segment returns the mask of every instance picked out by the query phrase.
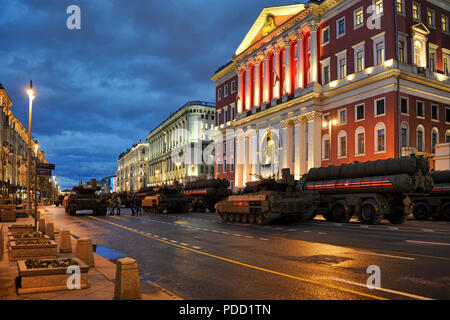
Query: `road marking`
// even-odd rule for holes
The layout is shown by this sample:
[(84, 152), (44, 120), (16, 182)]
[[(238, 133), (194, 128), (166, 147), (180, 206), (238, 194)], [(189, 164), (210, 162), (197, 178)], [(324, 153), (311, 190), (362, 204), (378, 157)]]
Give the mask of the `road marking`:
[(191, 246), (196, 249), (200, 249), (200, 247), (196, 246)]
[[(434, 299), (422, 296), (412, 294), (404, 292), (394, 290), (383, 288), (375, 288), (371, 290), (377, 290), (385, 292), (408, 297), (420, 300), (434, 300)], [(346, 280), (340, 279), (335, 279), (333, 280), (337, 281), (358, 286), (367, 288), (367, 286), (366, 284), (362, 284)]]
[(422, 231), (427, 232), (434, 232), (434, 230), (430, 229), (422, 229)]
[(328, 233), (322, 232), (317, 233), (320, 234), (326, 234)]
[(388, 227), (389, 230), (399, 230), (399, 228), (397, 227)]
[(188, 244), (184, 243), (179, 243), (184, 246), (188, 246)]
[(437, 245), (450, 246), (450, 243), (446, 243), (432, 242), (421, 241), (411, 240), (405, 240), (406, 242), (413, 243), (421, 244), (432, 245)]
[(246, 235), (245, 237), (247, 238), (251, 238), (254, 239), (254, 237)]
[(415, 260), (415, 258), (407, 257), (396, 256), (392, 255), (380, 254), (371, 252), (355, 251), (357, 253), (365, 254), (369, 255), (382, 256), (386, 257), (402, 259), (409, 260)]
[(266, 238), (259, 238), (259, 240), (268, 241), (268, 239)]
[(312, 231), (303, 231), (306, 233), (310, 233)]
[(164, 238), (160, 238), (166, 241), (169, 240), (167, 238), (163, 237)]
[(360, 228), (363, 228), (368, 229), (370, 227), (367, 225), (360, 225)]

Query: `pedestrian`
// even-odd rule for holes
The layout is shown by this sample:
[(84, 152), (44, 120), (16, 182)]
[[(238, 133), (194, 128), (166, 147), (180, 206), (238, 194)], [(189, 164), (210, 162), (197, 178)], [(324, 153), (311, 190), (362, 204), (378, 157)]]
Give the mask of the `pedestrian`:
[(132, 214), (130, 215), (133, 216), (137, 215), (136, 212), (135, 199), (136, 201), (136, 195), (134, 192), (131, 196), (130, 194), (129, 202)]
[(121, 200), (120, 196), (118, 196), (116, 201), (116, 205), (117, 215), (120, 216), (121, 210)]
[(108, 204), (110, 215), (114, 215), (114, 207), (115, 207), (114, 203), (115, 199), (114, 201), (114, 195), (112, 195), (111, 199), (108, 200)]
[(136, 212), (140, 215), (142, 215), (142, 197), (138, 196), (137, 196), (135, 200), (136, 204)]

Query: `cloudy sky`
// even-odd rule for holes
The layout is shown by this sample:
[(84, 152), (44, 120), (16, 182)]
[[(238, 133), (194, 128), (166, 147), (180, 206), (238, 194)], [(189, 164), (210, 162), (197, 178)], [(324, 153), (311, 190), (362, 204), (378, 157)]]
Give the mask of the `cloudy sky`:
[[(13, 102), (12, 110), (26, 127), (28, 123), (28, 103), (25, 91), (31, 78), (37, 93), (33, 113), (32, 135), (37, 138), (49, 161), (56, 164), (57, 179), (63, 187), (70, 187), (77, 184), (80, 177), (85, 181), (93, 177), (100, 179), (116, 172), (118, 155), (139, 140), (144, 140), (149, 131), (186, 102), (192, 100), (215, 101), (214, 83), (210, 79), (217, 68), (229, 61), (237, 47), (263, 8), (295, 3), (287, 0), (127, 0), (0, 0), (0, 80)], [(81, 30), (70, 30), (66, 28), (67, 6), (77, 4), (81, 10)]]

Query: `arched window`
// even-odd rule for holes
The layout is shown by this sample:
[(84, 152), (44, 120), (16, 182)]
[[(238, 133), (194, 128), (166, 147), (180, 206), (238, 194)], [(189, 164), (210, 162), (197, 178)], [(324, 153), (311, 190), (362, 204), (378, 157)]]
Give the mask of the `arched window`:
[(446, 131), (445, 140), (446, 143), (450, 143), (450, 129)]
[(364, 155), (365, 153), (365, 131), (364, 127), (361, 126), (357, 128), (355, 132), (355, 155)]
[(383, 122), (379, 122), (375, 127), (375, 153), (379, 153), (386, 152), (386, 128), (384, 123)]
[(401, 127), (401, 147), (408, 147), (409, 145), (409, 127), (407, 123), (406, 122), (402, 122)]
[(420, 152), (425, 152), (425, 133), (424, 128), (422, 125), (418, 125), (417, 127), (416, 134), (416, 139), (417, 151)]
[(435, 153), (435, 145), (438, 144), (439, 144), (439, 132), (437, 128), (435, 127), (434, 127), (431, 132), (431, 152), (434, 153)]
[(338, 133), (338, 142), (337, 140), (338, 146), (338, 157), (344, 158), (342, 157), (347, 157), (347, 136), (346, 131), (342, 130)]
[(330, 158), (330, 141), (329, 136), (330, 135), (326, 134), (322, 136), (322, 159), (325, 160), (329, 160)]

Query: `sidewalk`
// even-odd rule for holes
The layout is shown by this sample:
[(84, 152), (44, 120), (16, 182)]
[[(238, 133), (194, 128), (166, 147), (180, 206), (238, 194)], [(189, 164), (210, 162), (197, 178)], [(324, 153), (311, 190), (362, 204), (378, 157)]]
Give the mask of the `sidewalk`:
[[(51, 292), (18, 295), (16, 288), (16, 279), (18, 275), (17, 261), (10, 261), (7, 249), (7, 240), (8, 226), (15, 224), (30, 224), (34, 225), (34, 220), (31, 216), (27, 218), (20, 218), (14, 223), (0, 223), (3, 227), (3, 234), (0, 235), (4, 240), (4, 252), (3, 257), (0, 257), (0, 300), (113, 300), (114, 292), (116, 264), (94, 253), (95, 267), (89, 269), (89, 274), (88, 276), (90, 287), (86, 289), (78, 290), (57, 291)], [(142, 293), (142, 300), (174, 300), (178, 298), (171, 295), (155, 285), (149, 284)], [(72, 243), (73, 253), (65, 254), (58, 254), (58, 258), (75, 257), (76, 239), (72, 238)], [(53, 222), (52, 219), (45, 215), (45, 210), (40, 210), (41, 217), (45, 218), (46, 222)], [(54, 224), (55, 232), (55, 236), (58, 243), (60, 228)]]

